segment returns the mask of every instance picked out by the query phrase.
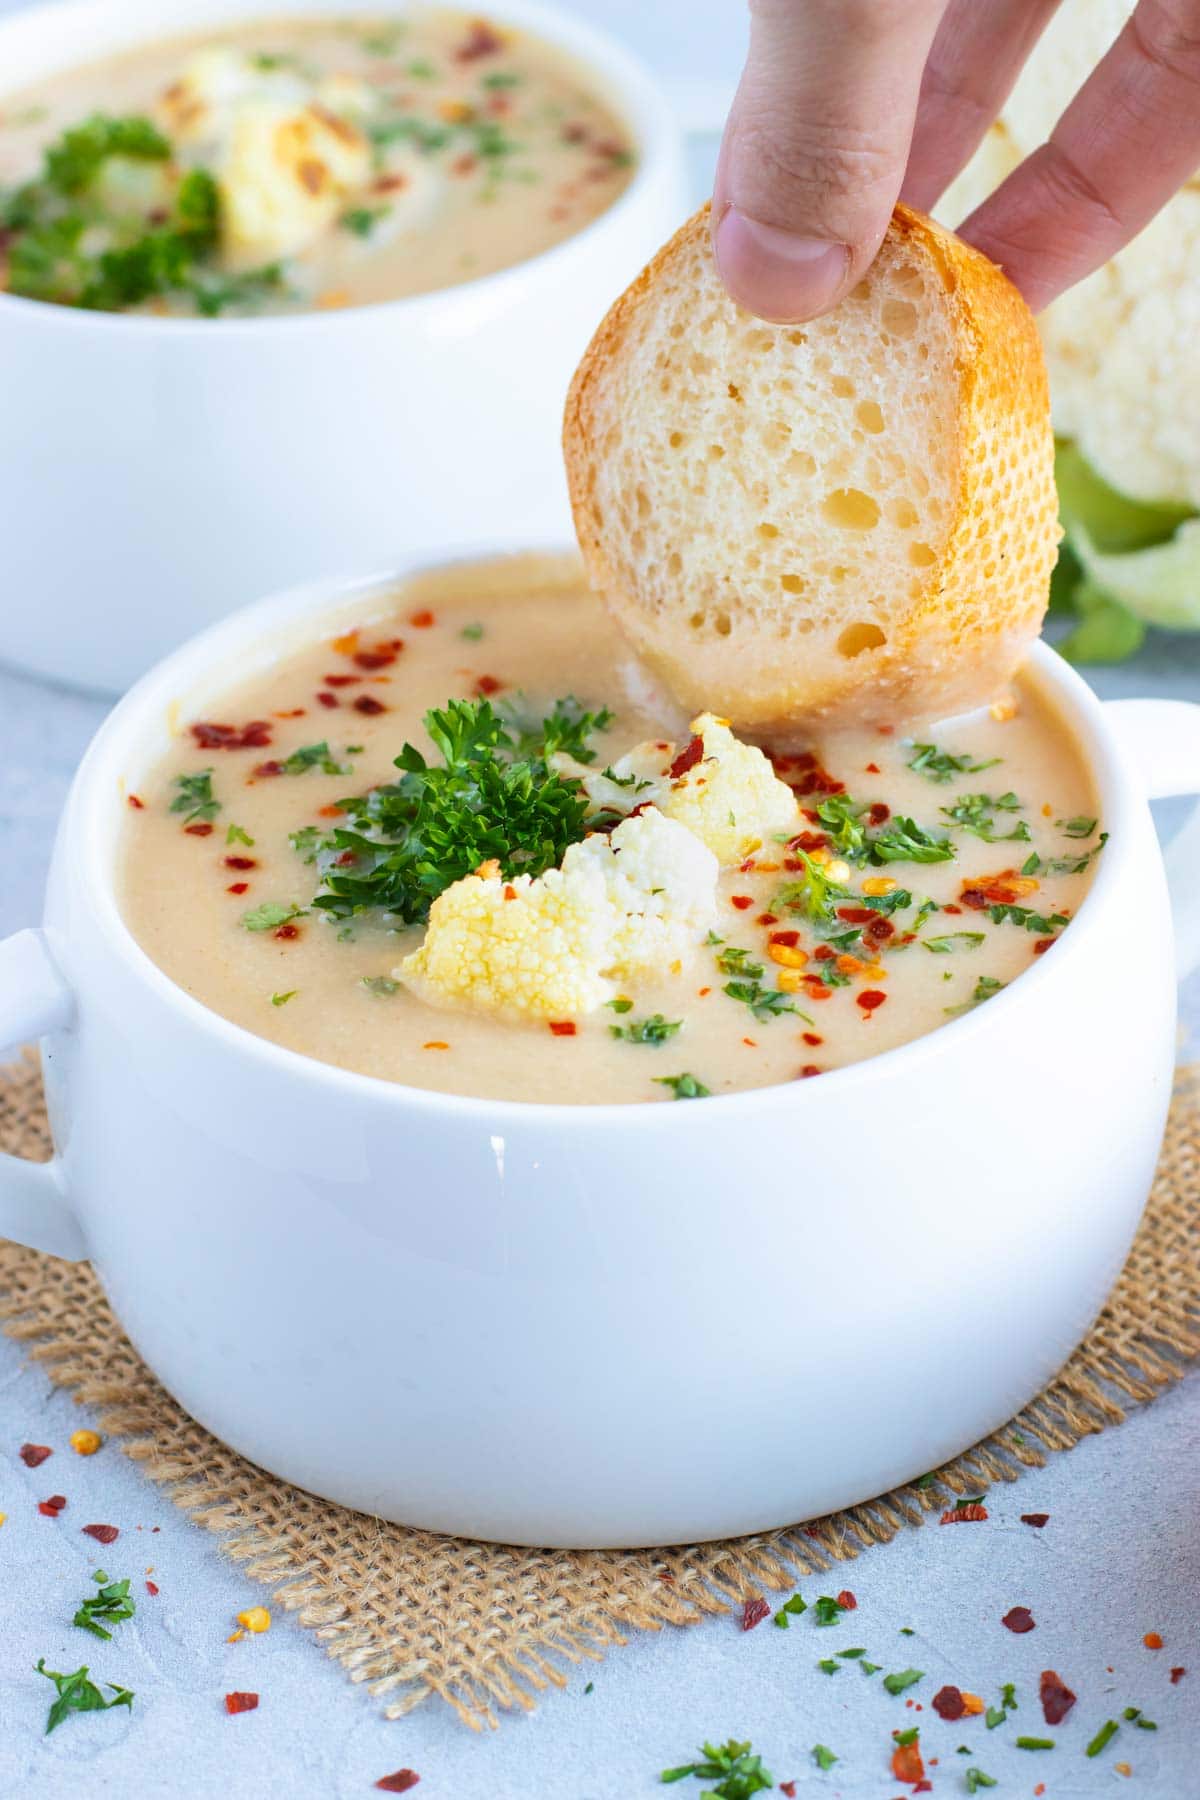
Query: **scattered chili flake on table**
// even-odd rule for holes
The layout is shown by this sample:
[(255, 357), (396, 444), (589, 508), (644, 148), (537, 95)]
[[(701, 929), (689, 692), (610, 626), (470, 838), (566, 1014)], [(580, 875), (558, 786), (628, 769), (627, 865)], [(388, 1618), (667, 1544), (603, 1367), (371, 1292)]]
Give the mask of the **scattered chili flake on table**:
[(1186, 1668), (1182, 1666), (1171, 1667), (1170, 1674), (1170, 1681), (1172, 1685), (1177, 1685), (1186, 1673)]
[(1039, 1692), (1046, 1724), (1054, 1726), (1060, 1724), (1076, 1703), (1076, 1696), (1053, 1670), (1045, 1670), (1041, 1673)]
[(111, 1545), (120, 1535), (119, 1528), (108, 1524), (88, 1524), (81, 1528), (83, 1534), (88, 1535), (103, 1545)]
[(758, 1596), (745, 1602), (742, 1615), (741, 1628), (744, 1632), (752, 1629), (769, 1616), (771, 1608), (762, 1596)]
[(946, 1685), (935, 1694), (931, 1703), (934, 1711), (944, 1720), (952, 1722), (964, 1717), (966, 1710), (962, 1693), (956, 1686)]
[(234, 1691), (225, 1695), (224, 1702), (227, 1713), (231, 1715), (256, 1710), (259, 1704), (259, 1694), (251, 1692)]
[(1046, 1513), (1030, 1513), (1020, 1515), (1021, 1522), (1038, 1529), (1043, 1528), (1048, 1522), (1050, 1515)]
[(891, 1770), (896, 1779), (907, 1782), (918, 1783), (924, 1781), (925, 1769), (919, 1745), (919, 1728), (893, 1734), (897, 1744), (891, 1757)]
[(39, 1466), (53, 1454), (51, 1447), (25, 1443), (20, 1448), (18, 1453), (22, 1462), (31, 1469)]
[(148, 1578), (145, 1582), (146, 1592), (152, 1596), (157, 1596), (160, 1591), (158, 1585)]
[(44, 1516), (56, 1518), (67, 1505), (66, 1497), (61, 1495), (53, 1495), (38, 1504), (38, 1512)]
[(1160, 1634), (1154, 1630), (1145, 1634), (1143, 1640), (1145, 1647), (1152, 1650), (1160, 1650), (1163, 1646), (1163, 1640)]
[(844, 1611), (857, 1610), (857, 1596), (850, 1590), (841, 1590), (836, 1597), (836, 1603)]
[(375, 1786), (378, 1790), (391, 1793), (405, 1793), (418, 1784), (421, 1777), (412, 1769), (401, 1769), (376, 1781)]
[(797, 1792), (796, 1782), (793, 1780), (779, 1782), (779, 1786), (780, 1792), (787, 1796), (789, 1800), (794, 1800)]
[(1002, 1624), (1012, 1632), (1019, 1635), (1027, 1633), (1035, 1628), (1035, 1621), (1029, 1609), (1024, 1606), (1015, 1606), (1002, 1619)]
[(945, 1525), (955, 1522), (986, 1522), (989, 1516), (986, 1508), (978, 1502), (968, 1501), (942, 1513), (939, 1523)]

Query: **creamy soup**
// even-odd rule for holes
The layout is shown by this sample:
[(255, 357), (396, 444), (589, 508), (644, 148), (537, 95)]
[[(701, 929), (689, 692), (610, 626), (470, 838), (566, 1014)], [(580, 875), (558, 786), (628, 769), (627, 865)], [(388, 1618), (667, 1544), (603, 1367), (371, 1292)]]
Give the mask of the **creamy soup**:
[(635, 154), (628, 127), (577, 62), (525, 33), (462, 12), (416, 9), (399, 17), (277, 19), (201, 37), (155, 44), (63, 74), (0, 101), (0, 286), (28, 297), (98, 309), (206, 316), (360, 305), (438, 289), (521, 262), (575, 232), (611, 205), (628, 183)]
[[(379, 910), (376, 901), (421, 912), (440, 885), (474, 866), (477, 819), (450, 815), (449, 849), (425, 827), (425, 900), (384, 880), (351, 799), (405, 780), (394, 762), (407, 741), (440, 766), (422, 717), (454, 698), (472, 703), (460, 717), (479, 720), (483, 697), (508, 723), (507, 765), (528, 750), (547, 714), (565, 721), (570, 764), (594, 778), (641, 740), (655, 747), (675, 789), (711, 765), (630, 658), (596, 599), (580, 589), (573, 563), (531, 559), (442, 573), (371, 599), (176, 722), (171, 750), (130, 792), (121, 884), (124, 916), (137, 941), (179, 986), (228, 1019), (305, 1055), (381, 1078), (461, 1094), (558, 1102), (671, 1101), (814, 1077), (933, 1031), (989, 1000), (1052, 948), (1081, 902), (1104, 839), (1091, 783), (1072, 740), (1028, 679), (991, 712), (918, 743), (872, 729), (775, 760), (794, 819), (717, 877), (711, 921), (669, 962), (576, 1017), (504, 1017), (415, 994), (400, 967), (421, 942), (427, 925)], [(611, 831), (612, 820), (593, 809), (588, 823)], [(367, 837), (389, 835), (380, 810)]]

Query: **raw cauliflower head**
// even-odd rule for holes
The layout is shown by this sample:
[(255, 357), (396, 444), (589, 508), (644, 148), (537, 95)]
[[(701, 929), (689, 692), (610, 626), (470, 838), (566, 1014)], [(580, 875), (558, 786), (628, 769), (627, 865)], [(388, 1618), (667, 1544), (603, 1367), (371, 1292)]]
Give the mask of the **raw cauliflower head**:
[(394, 975), (430, 1004), (474, 1009), (513, 1019), (568, 1020), (584, 1016), (617, 995), (621, 985), (668, 972), (674, 962), (681, 965), (715, 920), (717, 861), (688, 831), (651, 809), (623, 821), (608, 838), (598, 833), (567, 849), (560, 869), (506, 881), (497, 873), (475, 874), (452, 885), (434, 901), (424, 942), (395, 969)]
[(624, 812), (648, 803), (658, 808), (665, 817), (684, 825), (714, 853), (722, 866), (734, 866), (776, 834), (794, 829), (798, 806), (791, 789), (777, 778), (768, 758), (758, 748), (738, 740), (725, 721), (704, 713), (691, 722), (692, 738), (681, 748), (673, 743), (652, 740), (637, 746), (602, 774), (559, 758), (561, 771), (579, 778), (594, 806)]
[[(1047, 354), (1055, 430), (1075, 439), (1089, 464), (1112, 486), (1134, 500), (1200, 505), (1200, 179), (1197, 175), (1180, 191), (1132, 243), (1048, 308), (1038, 321)], [(996, 123), (937, 209), (939, 218), (956, 225), (1047, 138), (1072, 97), (1118, 35), (1132, 11), (1132, 0), (1064, 0), (1044, 33)]]

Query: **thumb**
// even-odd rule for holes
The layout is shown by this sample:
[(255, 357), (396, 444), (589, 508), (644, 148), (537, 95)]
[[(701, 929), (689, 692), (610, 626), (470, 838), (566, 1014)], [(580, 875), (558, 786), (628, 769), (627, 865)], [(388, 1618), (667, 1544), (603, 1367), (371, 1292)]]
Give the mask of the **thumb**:
[(752, 0), (749, 56), (726, 127), (714, 190), (714, 252), (724, 282), (736, 302), (770, 321), (801, 321), (826, 311), (857, 283), (875, 256), (899, 194), (910, 144), (924, 65), (947, 0)]

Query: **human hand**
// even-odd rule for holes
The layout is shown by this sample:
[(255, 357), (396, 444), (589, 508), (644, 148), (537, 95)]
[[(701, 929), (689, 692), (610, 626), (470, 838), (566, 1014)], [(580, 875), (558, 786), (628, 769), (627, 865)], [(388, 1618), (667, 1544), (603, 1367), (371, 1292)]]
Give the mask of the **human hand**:
[[(713, 198), (714, 247), (720, 272), (735, 301), (768, 320), (801, 321), (827, 311), (862, 278), (878, 249), (897, 198), (927, 212), (977, 148), (1059, 0), (751, 0), (750, 51), (725, 131)], [(960, 228), (961, 234), (1004, 268), (1036, 311), (1103, 263), (1140, 231), (1200, 164), (1200, 0), (1143, 0), (1049, 136)]]

